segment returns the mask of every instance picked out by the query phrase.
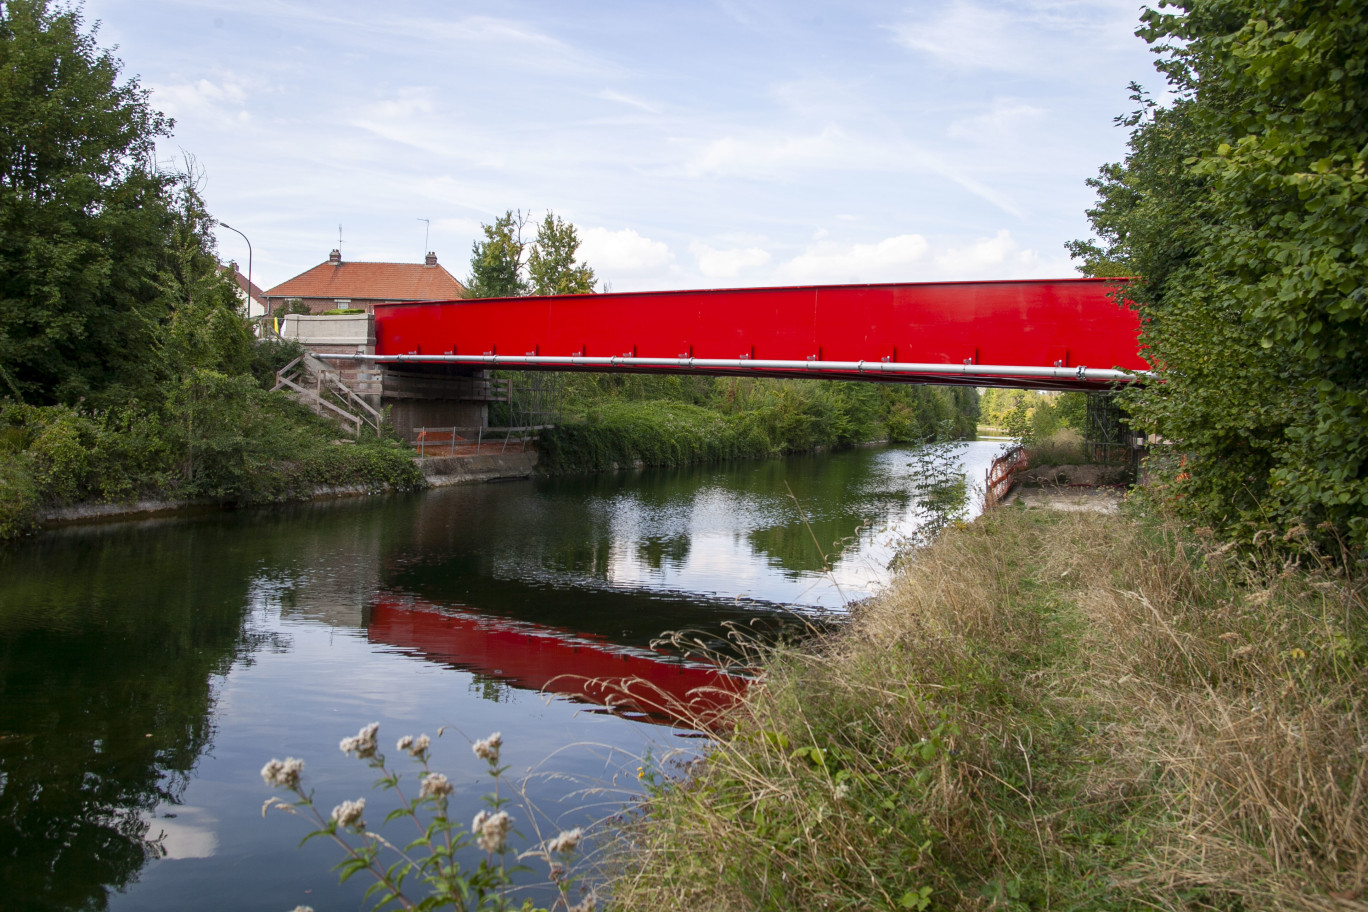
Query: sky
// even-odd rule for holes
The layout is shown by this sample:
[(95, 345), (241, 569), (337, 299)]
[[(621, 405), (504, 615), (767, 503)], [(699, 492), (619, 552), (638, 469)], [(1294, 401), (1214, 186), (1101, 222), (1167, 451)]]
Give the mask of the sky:
[[(152, 105), (175, 119), (174, 136), (159, 144), (158, 158), (173, 168), (193, 156), (210, 212), (251, 239), (253, 281), (267, 289), (322, 262), (340, 241), (344, 261), (421, 262), (425, 249), (463, 280), (481, 225), (514, 208), (538, 220), (549, 210), (576, 224), (581, 253), (609, 290), (1052, 277), (1076, 275), (1063, 244), (1088, 235), (1089, 177), (1124, 154), (1127, 134), (1113, 119), (1133, 108), (1128, 83), (1163, 89), (1146, 44), (1134, 35), (1141, 5), (1133, 0), (971, 0), (817, 3), (800, 0), (648, 0), (459, 2), (447, 0), (85, 0), (84, 18), (149, 93)], [(219, 257), (247, 264), (247, 243), (221, 227)]]

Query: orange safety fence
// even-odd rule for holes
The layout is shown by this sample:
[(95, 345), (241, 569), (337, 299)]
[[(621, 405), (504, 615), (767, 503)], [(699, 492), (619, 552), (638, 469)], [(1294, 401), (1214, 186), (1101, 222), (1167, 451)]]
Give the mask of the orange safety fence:
[(999, 504), (1006, 497), (1014, 483), (1016, 475), (1028, 468), (1028, 458), (1024, 447), (1018, 445), (1010, 448), (993, 461), (986, 474), (986, 484), (984, 510), (989, 509)]

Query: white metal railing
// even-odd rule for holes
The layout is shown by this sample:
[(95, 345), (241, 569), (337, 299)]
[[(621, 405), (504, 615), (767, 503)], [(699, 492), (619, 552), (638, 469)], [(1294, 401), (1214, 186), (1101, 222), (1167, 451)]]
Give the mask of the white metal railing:
[(383, 363), (443, 363), (490, 367), (591, 368), (666, 368), (709, 371), (813, 371), (862, 375), (895, 375), (979, 378), (1023, 378), (1102, 382), (1126, 382), (1149, 377), (1151, 372), (1079, 367), (1055, 367), (876, 361), (769, 360), (744, 357), (732, 359), (681, 357), (672, 358), (619, 356), (608, 357), (529, 355), (430, 355), (412, 354), (376, 355), (354, 354), (334, 357)]

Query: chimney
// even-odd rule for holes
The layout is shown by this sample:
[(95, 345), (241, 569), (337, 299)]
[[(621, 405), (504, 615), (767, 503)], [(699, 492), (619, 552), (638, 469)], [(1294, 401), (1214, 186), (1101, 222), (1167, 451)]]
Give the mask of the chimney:
[(339, 249), (334, 249), (330, 251), (329, 258), (329, 263), (335, 265), (341, 264), (341, 255)]
[(430, 251), (426, 254), (425, 265), (429, 267), (437, 266), (437, 257), (435, 252)]

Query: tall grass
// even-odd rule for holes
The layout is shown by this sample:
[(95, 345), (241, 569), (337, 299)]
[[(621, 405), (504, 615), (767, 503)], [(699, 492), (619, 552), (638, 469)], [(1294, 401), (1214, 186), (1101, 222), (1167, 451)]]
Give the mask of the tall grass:
[(809, 648), (773, 648), (757, 659), (765, 673), (724, 736), (687, 779), (658, 788), (618, 845), (611, 889), (619, 909), (1363, 909), (1368, 866), (1368, 730), (1364, 591), (1359, 580), (1321, 561), (1242, 557), (1153, 521), (1008, 508), (949, 530), (916, 558), (886, 594), (860, 608), (846, 630)]

